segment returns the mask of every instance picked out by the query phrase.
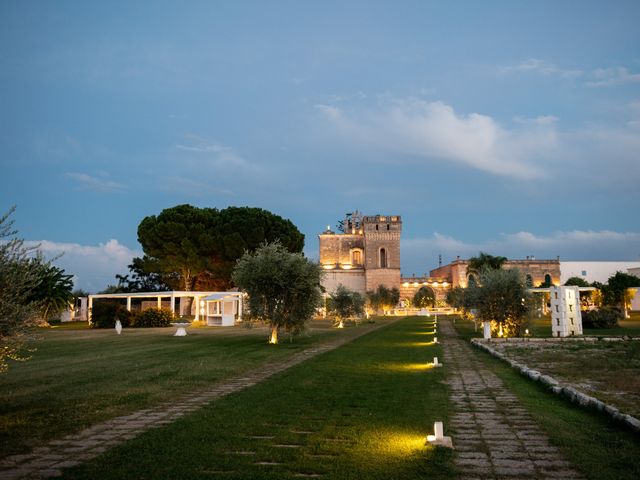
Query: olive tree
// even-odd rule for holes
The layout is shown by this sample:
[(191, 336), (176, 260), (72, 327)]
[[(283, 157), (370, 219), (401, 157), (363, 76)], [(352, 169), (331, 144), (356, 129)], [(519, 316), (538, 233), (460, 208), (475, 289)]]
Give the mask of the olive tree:
[(247, 251), (237, 262), (232, 274), (232, 281), (248, 295), (247, 307), (248, 307), (246, 318), (267, 322), (271, 328), (269, 343), (278, 343), (278, 330), (283, 327), (287, 332), (296, 333), (303, 330), (307, 321), (311, 319), (317, 307), (321, 305), (322, 300), (320, 286), (322, 271), (318, 264), (310, 261), (299, 253), (291, 253), (279, 242), (264, 244), (253, 252)]
[(35, 249), (26, 247), (23, 240), (16, 237), (17, 232), (13, 227), (13, 221), (9, 219), (16, 207), (12, 207), (9, 212), (0, 218), (0, 373), (8, 369), (8, 360), (22, 360), (26, 358), (21, 355), (21, 351), (24, 344), (30, 338), (29, 329), (36, 324), (40, 305), (32, 299), (32, 293), (41, 281), (41, 258)]
[(477, 326), (478, 319), (472, 312), (474, 301), (474, 294), (477, 290), (477, 282), (470, 283), (467, 289), (457, 286), (448, 291), (446, 295), (446, 300), (447, 304), (461, 312), (461, 317), (472, 320), (474, 323), (474, 328), (476, 332), (478, 325)]
[(353, 317), (361, 317), (364, 313), (365, 298), (358, 292), (349, 289), (341, 284), (340, 284), (334, 293), (330, 294), (330, 300), (328, 309), (330, 313), (334, 314), (338, 321), (338, 328), (344, 328), (344, 320)]
[(420, 308), (433, 307), (435, 304), (435, 296), (434, 292), (432, 288), (426, 286), (422, 286), (415, 294), (413, 298), (413, 305)]
[(396, 306), (400, 299), (400, 293), (398, 288), (394, 287), (390, 289), (380, 284), (376, 290), (367, 292), (367, 297), (371, 308), (375, 311), (380, 311), (378, 310), (386, 311), (390, 310)]
[(530, 294), (527, 289), (526, 284), (519, 270), (515, 269), (501, 270), (487, 268), (480, 270), (478, 286), (467, 288), (465, 296), (468, 295), (467, 300), (476, 311), (476, 315), (479, 320), (487, 322), (494, 322), (500, 333), (505, 336), (518, 336), (529, 309), (530, 301)]

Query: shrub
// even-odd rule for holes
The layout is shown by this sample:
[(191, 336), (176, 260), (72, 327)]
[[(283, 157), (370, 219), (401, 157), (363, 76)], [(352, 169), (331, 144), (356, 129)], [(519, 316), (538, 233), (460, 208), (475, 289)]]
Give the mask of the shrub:
[(599, 309), (585, 312), (582, 313), (582, 319), (583, 327), (585, 328), (604, 329), (618, 326), (619, 320), (623, 319), (623, 313), (618, 307), (603, 307)]
[(116, 318), (120, 320), (123, 327), (129, 326), (131, 318), (131, 313), (122, 305), (116, 301), (110, 301), (102, 300), (94, 302), (91, 311), (91, 326), (94, 328), (114, 328), (115, 324)]
[(137, 328), (170, 327), (171, 322), (175, 321), (175, 316), (169, 309), (149, 308), (135, 314), (131, 320), (131, 326)]

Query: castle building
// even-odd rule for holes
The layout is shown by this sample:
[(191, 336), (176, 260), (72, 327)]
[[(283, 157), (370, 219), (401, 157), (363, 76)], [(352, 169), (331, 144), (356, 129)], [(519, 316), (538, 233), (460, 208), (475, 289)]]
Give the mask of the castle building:
[[(548, 284), (557, 286), (561, 284), (560, 259), (550, 260), (538, 260), (532, 257), (528, 257), (523, 260), (507, 260), (502, 267), (506, 269), (516, 268), (520, 270), (524, 276), (528, 285), (535, 288), (541, 284)], [(459, 257), (451, 263), (430, 271), (431, 277), (443, 277), (448, 279), (448, 282), (452, 288), (460, 286), (466, 288), (468, 284), (468, 260), (462, 260)]]
[(340, 284), (350, 289), (363, 293), (377, 289), (380, 284), (390, 288), (400, 288), (400, 237), (402, 229), (402, 218), (397, 215), (385, 216), (387, 215), (363, 216), (359, 211), (347, 214), (340, 224), (338, 232), (332, 231), (330, 225), (324, 233), (319, 234), (320, 263), (325, 271), (323, 286), (328, 293), (333, 293)]
[[(399, 289), (401, 301), (406, 300), (411, 301), (418, 290), (426, 287), (433, 291), (438, 306), (445, 305), (446, 294), (451, 289), (458, 286), (466, 288), (469, 281), (468, 260), (458, 258), (450, 263), (431, 270), (428, 276), (401, 276), (400, 265), (400, 239), (402, 231), (402, 221), (399, 215), (385, 215), (365, 216), (356, 211), (347, 214), (344, 220), (340, 222), (336, 232), (329, 227), (319, 235), (319, 260), (325, 272), (322, 284), (327, 293), (333, 293), (340, 284), (352, 290), (363, 293), (376, 290), (379, 285)], [(504, 269), (516, 268), (520, 270), (529, 286), (536, 287), (543, 285), (560, 286), (567, 278), (562, 263), (571, 264), (570, 272), (574, 276), (579, 266), (582, 277), (597, 270), (590, 265), (598, 262), (591, 262), (587, 269), (585, 262), (560, 262), (560, 258), (539, 260), (531, 256), (524, 259), (508, 260), (503, 264)], [(627, 267), (639, 266), (640, 262), (626, 262)]]

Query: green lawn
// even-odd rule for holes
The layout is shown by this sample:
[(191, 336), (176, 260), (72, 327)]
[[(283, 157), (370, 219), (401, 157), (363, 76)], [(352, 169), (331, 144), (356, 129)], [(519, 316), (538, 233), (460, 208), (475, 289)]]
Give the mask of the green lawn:
[(447, 367), (436, 369), (427, 367), (433, 356), (441, 356), (441, 346), (432, 344), (428, 333), (434, 329), (425, 325), (425, 317), (412, 317), (373, 332), (342, 347), (312, 359), (251, 388), (228, 396), (166, 427), (150, 431), (108, 452), (91, 462), (67, 471), (64, 478), (136, 479), (278, 479), (322, 474), (331, 479), (375, 479), (454, 478), (451, 451), (423, 445), (436, 420), (448, 421), (450, 410), (447, 387), (443, 382)]
[[(640, 436), (620, 426), (602, 413), (583, 409), (573, 404), (563, 397), (558, 397), (539, 384), (524, 377), (501, 361), (480, 350), (476, 350), (476, 354), (490, 369), (496, 373), (515, 394), (547, 433), (551, 442), (558, 446), (564, 454), (588, 479), (599, 480), (630, 480), (640, 478)], [(473, 336), (473, 322), (458, 320), (455, 326), (464, 337)]]
[[(631, 312), (629, 319), (619, 321), (619, 326), (609, 329), (594, 329), (584, 328), (584, 334), (591, 336), (621, 336), (625, 335), (632, 336), (640, 336), (640, 312)], [(540, 318), (533, 318), (528, 321), (525, 327), (529, 329), (534, 336), (543, 337), (551, 337), (551, 320), (549, 314)]]
[[(640, 336), (640, 312), (631, 312), (630, 319), (623, 320), (619, 322), (619, 326), (611, 329), (584, 329), (584, 334), (590, 336), (631, 336), (636, 337)], [(549, 315), (539, 317), (532, 317), (525, 322), (523, 329), (528, 328), (532, 336), (537, 337), (551, 337), (551, 320)], [(482, 330), (481, 325), (479, 322), (477, 334), (473, 330), (473, 322), (465, 321), (458, 330), (465, 338), (482, 337)]]
[(192, 329), (187, 337), (173, 337), (174, 329), (126, 329), (120, 337), (111, 330), (93, 330), (70, 324), (50, 329), (38, 329), (42, 338), (33, 345), (37, 347), (31, 360), (12, 364), (8, 373), (0, 375), (0, 457), (26, 451), (41, 444), (43, 440), (55, 438), (107, 419), (155, 404), (270, 361), (285, 357), (340, 332), (329, 327), (329, 322), (311, 322), (322, 328), (313, 328), (308, 336), (304, 336), (291, 343), (285, 340), (278, 346), (266, 346), (267, 330), (263, 328), (249, 329), (238, 327), (227, 329), (204, 328)]

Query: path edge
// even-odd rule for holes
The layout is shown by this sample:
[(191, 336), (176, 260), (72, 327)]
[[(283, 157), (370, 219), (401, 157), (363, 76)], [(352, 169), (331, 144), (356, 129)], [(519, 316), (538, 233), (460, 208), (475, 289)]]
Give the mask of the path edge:
[(612, 405), (601, 401), (574, 388), (565, 384), (561, 384), (558, 380), (549, 375), (545, 375), (540, 372), (509, 358), (505, 355), (490, 346), (490, 341), (482, 339), (473, 338), (470, 343), (475, 347), (488, 353), (492, 356), (506, 363), (525, 377), (543, 385), (554, 394), (567, 398), (573, 403), (585, 409), (594, 409), (607, 415), (619, 424), (621, 424), (637, 433), (640, 433), (640, 419), (620, 411), (619, 409)]

